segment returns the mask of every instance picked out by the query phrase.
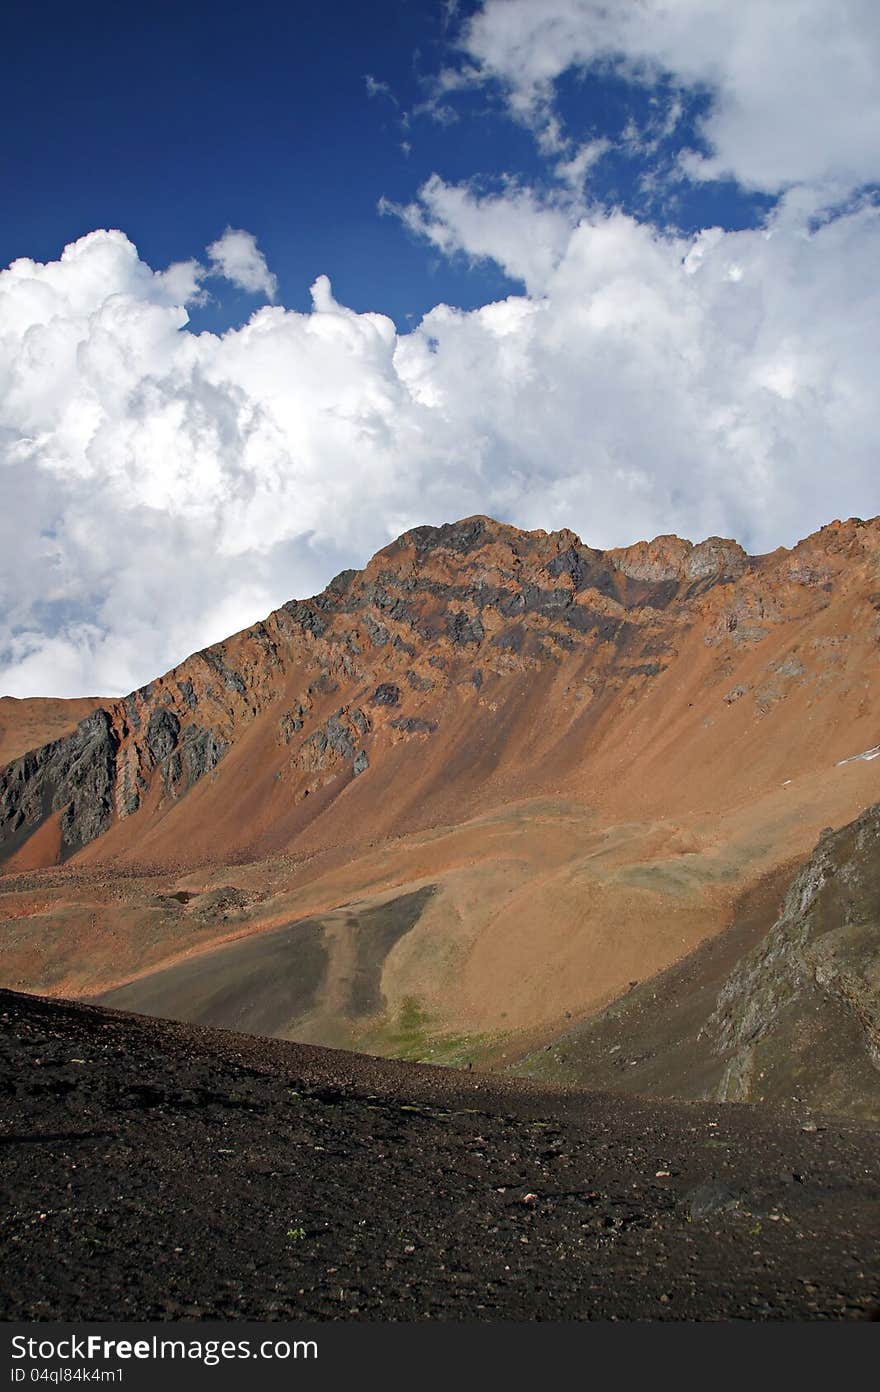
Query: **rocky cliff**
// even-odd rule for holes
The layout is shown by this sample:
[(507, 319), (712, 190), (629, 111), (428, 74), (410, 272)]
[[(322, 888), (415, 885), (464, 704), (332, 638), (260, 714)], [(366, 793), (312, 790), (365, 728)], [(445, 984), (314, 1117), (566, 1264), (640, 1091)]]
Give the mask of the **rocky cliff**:
[(724, 983), (701, 1038), (725, 1066), (715, 1094), (722, 1101), (788, 1100), (793, 1096), (816, 1105), (880, 1116), (880, 805), (875, 805), (847, 827), (825, 833), (811, 857), (793, 880), (782, 913), (764, 940), (740, 961)]

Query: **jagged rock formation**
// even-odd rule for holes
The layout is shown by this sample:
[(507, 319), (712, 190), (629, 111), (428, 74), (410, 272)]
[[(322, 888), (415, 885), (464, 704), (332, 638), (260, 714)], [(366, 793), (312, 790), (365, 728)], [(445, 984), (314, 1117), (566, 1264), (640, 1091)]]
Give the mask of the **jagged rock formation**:
[(741, 960), (720, 989), (715, 1009), (700, 1036), (723, 1062), (724, 1072), (715, 1094), (721, 1101), (787, 1100), (794, 1094), (814, 1104), (880, 1116), (880, 805), (874, 805), (851, 824), (835, 832), (829, 830), (790, 887), (782, 913), (764, 941)]
[(57, 698), (16, 698), (9, 696), (0, 696), (0, 768), (23, 754), (72, 733), (78, 723), (102, 703), (96, 698), (61, 699)]
[(58, 813), (61, 855), (65, 858), (99, 836), (109, 825), (112, 817), (117, 745), (117, 738), (107, 712), (100, 709), (81, 721), (72, 734), (14, 760), (0, 776), (0, 823), (4, 828), (9, 849), (13, 850), (53, 813)]

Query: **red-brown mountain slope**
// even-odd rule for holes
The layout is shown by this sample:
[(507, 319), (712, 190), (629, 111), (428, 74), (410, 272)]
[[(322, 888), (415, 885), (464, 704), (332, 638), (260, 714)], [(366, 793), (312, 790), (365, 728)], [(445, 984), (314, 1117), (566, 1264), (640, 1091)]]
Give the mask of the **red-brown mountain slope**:
[[(481, 517), (444, 527), (415, 529), (382, 550), (362, 572), (346, 572), (312, 600), (285, 605), (263, 622), (191, 658), (149, 686), (94, 713), (70, 736), (13, 762), (0, 776), (0, 832), (5, 838), (3, 984), (59, 991), (87, 991), (118, 985), (130, 994), (122, 1003), (257, 1028), (235, 982), (247, 978), (252, 1003), (270, 980), (298, 983), (269, 1010), (271, 1032), (386, 1051), (498, 1056), (590, 1012), (682, 956), (730, 920), (735, 902), (762, 876), (807, 855), (823, 826), (845, 823), (876, 798), (880, 762), (861, 757), (880, 742), (880, 716), (873, 693), (880, 663), (880, 520), (834, 523), (792, 549), (750, 559), (735, 542), (714, 538), (695, 546), (670, 536), (607, 553), (591, 549), (570, 532), (528, 534)], [(227, 939), (248, 939), (196, 959), (192, 954)]]

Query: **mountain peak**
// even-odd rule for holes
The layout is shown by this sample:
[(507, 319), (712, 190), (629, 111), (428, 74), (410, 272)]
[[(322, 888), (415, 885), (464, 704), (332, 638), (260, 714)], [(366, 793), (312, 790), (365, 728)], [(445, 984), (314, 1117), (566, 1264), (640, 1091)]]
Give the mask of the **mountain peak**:
[[(327, 809), (352, 779), (383, 762), (404, 742), (417, 750), (428, 733), (484, 720), (487, 707), (508, 706), (521, 680), (550, 691), (576, 678), (581, 696), (553, 716), (563, 729), (576, 719), (589, 725), (608, 704), (641, 702), (699, 632), (699, 652), (716, 649), (730, 687), (757, 685), (733, 680), (739, 661), (754, 651), (756, 662), (820, 616), (838, 593), (862, 592), (869, 607), (876, 600), (879, 522), (837, 521), (792, 549), (754, 560), (731, 538), (710, 537), (696, 544), (669, 534), (606, 552), (586, 546), (573, 531), (524, 531), (482, 515), (411, 529), (380, 550), (362, 570), (344, 570), (311, 600), (291, 601), (251, 628), (195, 654), (172, 671), (87, 718), (73, 733), (22, 756), (0, 774), (0, 845), (16, 865), (64, 859), (93, 843), (127, 857), (147, 841), (160, 856), (206, 845), (183, 812), (183, 801), (202, 781), (225, 783), (218, 766), (237, 767), (239, 746), (255, 749), (273, 782), (256, 817), (226, 832), (228, 850), (243, 853), (254, 844), (283, 845), (304, 826), (302, 803), (311, 796)], [(170, 843), (158, 832), (159, 823), (176, 828)], [(279, 783), (287, 802), (279, 816)]]

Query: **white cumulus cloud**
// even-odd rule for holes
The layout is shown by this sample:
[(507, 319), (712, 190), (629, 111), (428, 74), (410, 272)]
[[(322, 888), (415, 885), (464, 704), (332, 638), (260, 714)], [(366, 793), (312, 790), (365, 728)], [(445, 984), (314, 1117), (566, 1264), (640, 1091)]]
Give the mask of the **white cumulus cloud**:
[(220, 238), (207, 248), (209, 258), (216, 274), (249, 293), (262, 294), (270, 301), (274, 301), (277, 294), (277, 278), (269, 269), (264, 255), (258, 247), (255, 236), (246, 230), (228, 227)]
[(564, 252), (571, 232), (571, 216), (562, 202), (554, 205), (539, 198), (534, 192), (511, 181), (502, 193), (481, 196), (466, 185), (451, 185), (435, 174), (420, 189), (418, 199), (402, 208), (383, 200), (380, 206), (383, 212), (398, 215), (410, 230), (423, 237), (446, 255), (462, 253), (471, 261), (494, 260), (513, 279), (521, 280), (529, 290), (540, 288)]
[(498, 80), (516, 117), (534, 126), (541, 139), (559, 143), (559, 131), (554, 106), (555, 82), (565, 71), (610, 65), (632, 79), (651, 86), (662, 75), (685, 87), (705, 91), (712, 98), (700, 128), (711, 154), (691, 157), (689, 171), (698, 178), (733, 177), (747, 187), (774, 192), (793, 183), (805, 183), (835, 191), (876, 181), (880, 156), (880, 9), (874, 0), (655, 0), (483, 0), (460, 36), (470, 80)]
[(755, 551), (790, 542), (836, 516), (877, 512), (875, 363), (880, 349), (880, 294), (874, 274), (880, 242), (880, 211), (866, 203), (816, 227), (801, 199), (783, 200), (766, 229), (669, 238), (625, 215), (550, 208), (515, 186), (483, 207), (478, 196), (433, 183), (423, 197), (425, 232), (448, 250), (493, 257), (528, 280), (528, 292), (468, 312), (439, 304), (407, 335), (382, 314), (359, 314), (336, 302), (325, 276), (315, 283), (310, 313), (264, 305), (240, 329), (193, 335), (171, 289), (190, 294), (199, 277), (152, 271), (122, 232), (93, 232), (46, 265), (20, 259), (0, 275), (0, 689), (14, 695), (124, 692), (291, 597), (314, 593), (342, 566), (357, 564), (405, 527), (484, 512), (530, 527), (571, 526), (593, 545), (615, 545), (663, 532), (734, 535)]

